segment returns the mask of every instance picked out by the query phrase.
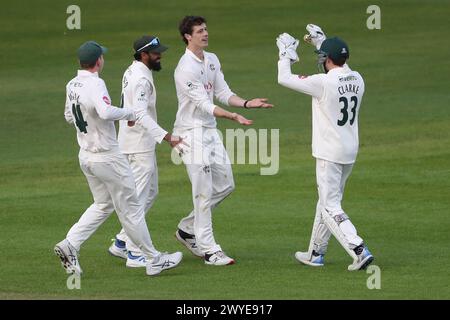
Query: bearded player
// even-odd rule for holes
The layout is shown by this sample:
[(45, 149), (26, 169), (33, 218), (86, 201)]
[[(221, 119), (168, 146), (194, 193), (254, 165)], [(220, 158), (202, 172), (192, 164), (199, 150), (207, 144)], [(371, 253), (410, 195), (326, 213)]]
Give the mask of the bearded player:
[[(161, 63), (162, 55), (168, 48), (161, 43), (158, 37), (147, 35), (141, 37), (134, 42), (134, 60), (124, 73), (122, 81), (122, 92), (121, 103), (122, 107), (145, 111), (141, 123), (146, 126), (128, 126), (126, 119), (120, 122), (118, 141), (121, 152), (125, 154), (129, 162), (136, 184), (136, 190), (139, 201), (144, 209), (142, 213), (146, 214), (152, 206), (158, 193), (158, 171), (156, 159), (156, 144), (165, 141), (180, 152), (181, 145), (178, 137), (172, 135), (158, 125), (156, 109), (156, 89), (152, 72), (161, 70)], [(146, 260), (141, 249), (126, 235), (124, 228), (116, 235), (114, 243), (108, 249), (111, 254), (117, 257), (126, 259), (126, 267), (146, 267)]]

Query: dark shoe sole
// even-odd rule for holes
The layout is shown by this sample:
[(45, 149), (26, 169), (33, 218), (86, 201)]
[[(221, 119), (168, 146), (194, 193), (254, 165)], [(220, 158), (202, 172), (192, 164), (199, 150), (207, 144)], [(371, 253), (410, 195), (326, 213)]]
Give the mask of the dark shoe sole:
[(189, 246), (185, 242), (181, 237), (180, 235), (179, 237), (178, 230), (175, 234), (175, 237), (179, 243), (180, 242), (184, 247), (186, 247), (192, 255), (196, 257), (201, 258), (202, 258), (203, 260), (204, 256), (200, 256), (194, 253)]
[(364, 270), (374, 261), (374, 257), (373, 256), (371, 257), (361, 266), (359, 270)]
[(64, 269), (69, 273), (73, 273), (75, 272), (72, 267), (71, 264), (66, 256), (62, 250), (57, 245), (54, 249), (54, 253), (58, 256)]

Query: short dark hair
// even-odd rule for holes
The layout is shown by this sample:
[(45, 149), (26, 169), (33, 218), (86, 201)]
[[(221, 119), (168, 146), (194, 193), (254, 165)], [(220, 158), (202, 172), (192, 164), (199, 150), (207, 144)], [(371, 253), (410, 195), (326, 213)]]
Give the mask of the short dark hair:
[(346, 62), (347, 58), (343, 57), (336, 59), (332, 59), (334, 58), (329, 57), (330, 59), (333, 63), (334, 64), (338, 66), (343, 66)]
[(134, 57), (136, 61), (141, 61), (142, 59), (141, 53), (145, 51), (140, 51), (142, 52), (138, 52), (134, 53)]
[(205, 18), (201, 16), (185, 16), (181, 21), (179, 25), (179, 31), (182, 38), (186, 45), (188, 42), (184, 35), (188, 34), (192, 35), (194, 25), (195, 26), (200, 25), (207, 22)]
[(93, 61), (95, 62), (85, 63), (81, 63), (80, 61), (80, 67), (83, 69), (90, 69), (94, 67), (95, 67), (97, 61)]

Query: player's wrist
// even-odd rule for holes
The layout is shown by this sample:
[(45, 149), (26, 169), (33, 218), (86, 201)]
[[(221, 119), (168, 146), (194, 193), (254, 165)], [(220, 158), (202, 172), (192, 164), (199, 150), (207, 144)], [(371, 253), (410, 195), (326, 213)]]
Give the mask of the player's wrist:
[(250, 101), (251, 100), (246, 100), (243, 105), (243, 108), (248, 108), (249, 107), (248, 104)]
[(171, 141), (171, 139), (172, 137), (170, 133), (168, 133), (164, 136), (163, 140), (164, 140), (170, 143)]

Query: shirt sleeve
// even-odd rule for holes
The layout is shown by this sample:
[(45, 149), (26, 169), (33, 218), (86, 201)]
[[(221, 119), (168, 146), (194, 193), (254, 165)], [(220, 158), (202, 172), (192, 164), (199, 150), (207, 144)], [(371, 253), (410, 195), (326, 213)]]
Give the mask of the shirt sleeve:
[(73, 118), (71, 110), (71, 105), (70, 100), (68, 96), (68, 92), (66, 92), (66, 97), (65, 108), (64, 115), (65, 119), (69, 124), (73, 124)]
[(153, 94), (153, 88), (149, 80), (144, 78), (142, 78), (138, 80), (133, 92), (133, 102), (131, 108), (135, 110), (144, 110), (148, 108), (151, 95)]
[(164, 138), (168, 132), (161, 128), (150, 116), (147, 112), (151, 95), (154, 94), (153, 86), (148, 79), (141, 78), (138, 82), (134, 91), (133, 96), (133, 104), (131, 108), (136, 112), (138, 120), (137, 119), (137, 124), (142, 126), (146, 130), (147, 130), (152, 137), (156, 142), (161, 143)]
[(186, 95), (190, 99), (194, 105), (205, 113), (212, 115), (214, 114), (215, 105), (211, 102), (208, 95), (206, 90), (203, 85), (198, 79), (198, 77), (192, 72), (180, 70), (175, 73), (175, 80), (179, 88), (181, 88), (181, 93)]
[(91, 98), (94, 106), (100, 118), (113, 121), (118, 120), (126, 120), (135, 121), (135, 114), (133, 110), (129, 108), (118, 108), (111, 105), (111, 100), (108, 92), (103, 80), (99, 79), (95, 87), (91, 93)]
[(231, 96), (235, 95), (230, 89), (224, 78), (224, 75), (221, 69), (220, 61), (219, 63), (217, 59), (217, 64), (216, 68), (218, 68), (218, 69), (215, 76), (214, 91), (214, 95), (216, 98), (218, 100), (223, 104), (227, 106), (230, 105), (228, 101)]
[(324, 90), (323, 79), (323, 75), (319, 74), (308, 76), (295, 75), (291, 73), (291, 65), (289, 59), (282, 59), (278, 61), (278, 83), (283, 86), (312, 96), (318, 99), (322, 97)]

